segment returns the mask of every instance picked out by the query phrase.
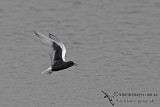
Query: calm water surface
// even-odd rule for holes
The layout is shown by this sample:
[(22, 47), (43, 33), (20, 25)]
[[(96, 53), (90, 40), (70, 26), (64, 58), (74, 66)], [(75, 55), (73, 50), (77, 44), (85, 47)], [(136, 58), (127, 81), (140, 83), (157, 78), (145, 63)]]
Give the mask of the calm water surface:
[[(108, 100), (103, 98), (104, 96), (101, 90), (109, 91), (118, 90), (116, 91), (145, 92), (160, 93), (160, 13), (160, 0), (0, 0), (0, 7), (0, 66), (0, 106), (3, 107), (103, 107), (112, 106)], [(44, 34), (52, 33), (58, 36), (64, 43), (67, 49), (67, 53), (66, 60), (72, 60), (78, 63), (78, 67), (74, 67), (58, 72), (56, 72), (49, 76), (47, 75), (41, 75), (41, 72), (47, 68), (50, 64), (48, 55), (41, 44), (34, 35), (33, 31), (38, 31)], [(118, 107), (159, 107), (160, 98), (155, 98), (156, 102), (151, 104), (123, 103), (114, 103)]]

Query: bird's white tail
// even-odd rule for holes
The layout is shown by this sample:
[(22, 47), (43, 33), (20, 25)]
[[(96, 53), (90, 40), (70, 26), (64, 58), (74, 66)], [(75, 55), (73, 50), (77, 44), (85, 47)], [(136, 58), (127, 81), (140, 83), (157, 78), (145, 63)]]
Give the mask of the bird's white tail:
[(49, 68), (42, 72), (40, 73), (43, 74), (52, 70), (52, 68), (50, 66)]

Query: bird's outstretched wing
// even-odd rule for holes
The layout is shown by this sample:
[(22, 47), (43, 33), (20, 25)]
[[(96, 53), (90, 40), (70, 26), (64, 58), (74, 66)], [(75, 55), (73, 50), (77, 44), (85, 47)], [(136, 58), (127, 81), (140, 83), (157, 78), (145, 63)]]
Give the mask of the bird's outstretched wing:
[[(57, 45), (58, 46), (61, 48), (61, 57), (64, 62), (65, 60), (66, 49), (63, 43), (54, 35), (49, 33), (49, 38), (51, 38)], [(55, 45), (55, 47), (56, 47), (56, 46)], [(55, 55), (56, 57), (56, 54)], [(60, 55), (60, 54), (59, 53), (59, 55)]]
[(65, 61), (65, 57), (66, 49), (64, 45), (57, 37), (52, 34), (49, 34), (49, 38), (40, 33), (34, 32), (35, 34), (43, 45), (47, 50), (50, 56), (51, 63), (51, 67), (54, 63), (55, 62), (59, 60), (61, 60)]
[(40, 33), (34, 32), (35, 34), (43, 45), (47, 50), (48, 54), (49, 52), (51, 63), (51, 67), (53, 64), (53, 55), (55, 54), (54, 47), (51, 45), (55, 42), (53, 40), (47, 37)]

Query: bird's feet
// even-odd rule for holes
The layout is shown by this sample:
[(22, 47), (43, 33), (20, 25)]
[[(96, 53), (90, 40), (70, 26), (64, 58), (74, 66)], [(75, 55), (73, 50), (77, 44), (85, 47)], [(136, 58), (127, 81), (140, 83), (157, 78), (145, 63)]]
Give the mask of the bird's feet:
[(52, 73), (52, 71), (50, 71), (46, 74), (51, 75)]

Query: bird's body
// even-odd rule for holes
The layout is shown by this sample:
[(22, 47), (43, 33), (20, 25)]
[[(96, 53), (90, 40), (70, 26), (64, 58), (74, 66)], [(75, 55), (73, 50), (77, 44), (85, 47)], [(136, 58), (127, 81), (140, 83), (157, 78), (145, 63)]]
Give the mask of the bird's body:
[(64, 45), (57, 37), (52, 34), (49, 34), (49, 38), (39, 33), (34, 32), (35, 34), (48, 51), (49, 55), (50, 55), (51, 63), (51, 67), (50, 67), (46, 70), (42, 72), (42, 74), (48, 72), (46, 73), (50, 75), (53, 71), (57, 71), (65, 69), (70, 67), (77, 64), (75, 64), (75, 63), (71, 61), (65, 62), (65, 59), (66, 49)]
[(74, 65), (75, 64), (71, 61), (65, 62), (61, 61), (57, 61), (56, 64), (55, 62), (53, 66), (52, 64), (52, 71), (57, 71), (61, 70), (66, 69)]

